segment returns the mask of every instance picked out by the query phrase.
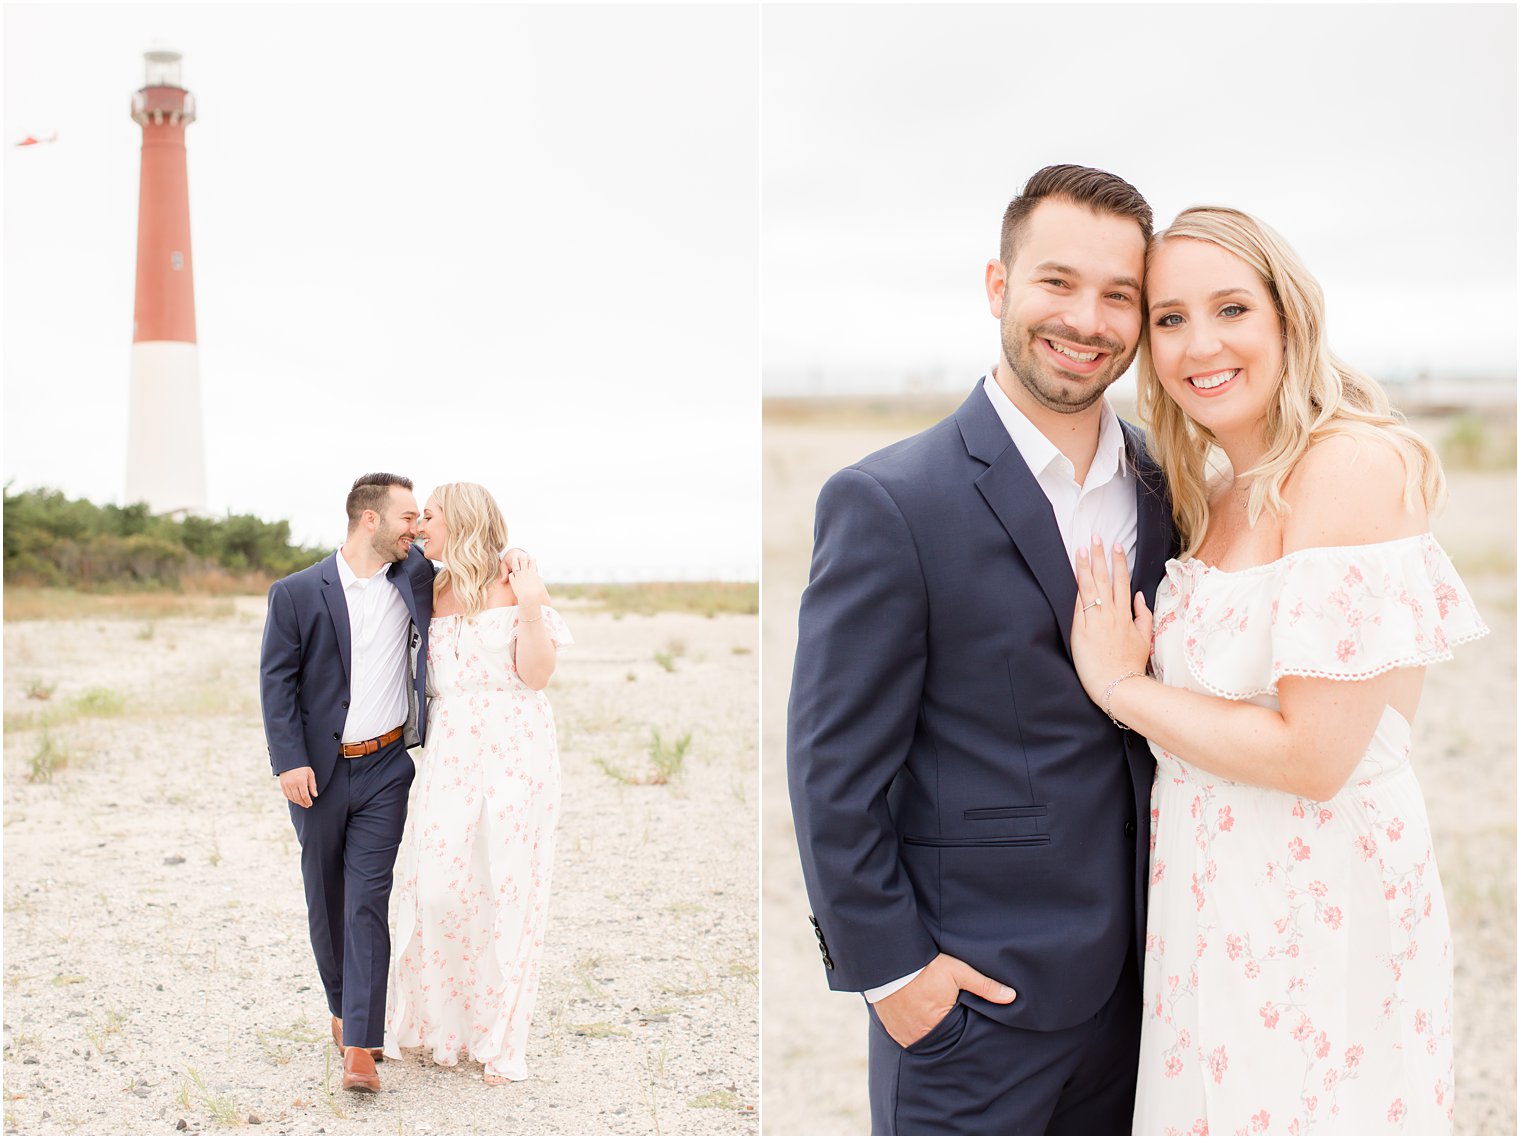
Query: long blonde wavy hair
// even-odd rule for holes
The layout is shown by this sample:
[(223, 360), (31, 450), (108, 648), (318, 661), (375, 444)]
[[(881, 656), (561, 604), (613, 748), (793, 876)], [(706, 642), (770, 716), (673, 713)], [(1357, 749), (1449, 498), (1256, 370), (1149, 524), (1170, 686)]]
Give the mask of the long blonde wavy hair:
[[(1420, 500), (1432, 512), (1445, 501), (1445, 481), (1436, 452), (1404, 422), (1377, 381), (1347, 366), (1330, 349), (1326, 341), (1324, 296), (1321, 287), (1288, 244), (1272, 228), (1245, 213), (1227, 207), (1199, 206), (1185, 210), (1147, 246), (1147, 267), (1165, 241), (1187, 239), (1210, 242), (1240, 258), (1255, 271), (1271, 295), (1284, 337), (1283, 370), (1266, 416), (1267, 451), (1256, 465), (1234, 477), (1252, 480), (1246, 515), (1253, 527), (1266, 508), (1283, 517), (1289, 510), (1282, 491), (1298, 462), (1313, 444), (1332, 434), (1374, 434), (1396, 446), (1405, 468), (1404, 502), (1412, 510)], [(1207, 479), (1211, 468), (1223, 459), (1210, 430), (1187, 417), (1161, 386), (1150, 352), (1150, 320), (1143, 320), (1138, 360), (1138, 412), (1150, 431), (1150, 447), (1169, 484), (1173, 513), (1185, 556), (1194, 552), (1207, 530), (1209, 518)]]
[(435, 600), (445, 588), (450, 588), (467, 618), (472, 619), (487, 607), (491, 585), (500, 577), (500, 557), (507, 544), (508, 534), (506, 523), (492, 495), (479, 484), (461, 482), (436, 486), (432, 495), (443, 515), (449, 534), (436, 559), (445, 564), (433, 582)]

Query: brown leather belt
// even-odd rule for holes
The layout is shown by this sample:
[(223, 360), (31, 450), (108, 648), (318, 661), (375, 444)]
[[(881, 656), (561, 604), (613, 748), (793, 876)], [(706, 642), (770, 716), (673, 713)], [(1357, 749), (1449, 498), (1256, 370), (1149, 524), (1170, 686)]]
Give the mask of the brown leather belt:
[(372, 754), (400, 738), (403, 734), (404, 726), (399, 726), (389, 732), (375, 738), (359, 742), (342, 744), (340, 751), (344, 758), (359, 758)]

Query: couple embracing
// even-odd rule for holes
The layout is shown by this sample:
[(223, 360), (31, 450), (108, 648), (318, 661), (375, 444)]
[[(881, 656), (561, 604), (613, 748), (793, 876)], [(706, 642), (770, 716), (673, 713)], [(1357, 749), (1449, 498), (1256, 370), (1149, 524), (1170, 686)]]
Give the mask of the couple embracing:
[[(863, 993), (869, 1009), (869, 1100), (876, 1134), (1445, 1133), (1452, 1119), (1452, 947), (1426, 811), (1407, 753), (1425, 667), (1487, 630), (1427, 522), (1445, 492), (1436, 454), (1393, 413), (1382, 390), (1329, 352), (1321, 290), (1290, 248), (1269, 227), (1234, 209), (1195, 206), (1154, 236), (1149, 205), (1130, 184), (1101, 170), (1062, 165), (1038, 171), (1008, 208), (985, 290), (1002, 335), (997, 363), (951, 417), (832, 476), (819, 497), (810, 583), (803, 597), (788, 727), (790, 791), (814, 925), (831, 988)], [(1150, 437), (1118, 419), (1102, 395), (1139, 353), (1139, 406)]]
[[(495, 501), (483, 487), (464, 482), (437, 486), (420, 514), (409, 479), (382, 473), (359, 477), (347, 497), (348, 538), (333, 555), (272, 585), (261, 653), (261, 703), (271, 762), (297, 831), (312, 944), (343, 1062), (343, 1088), (374, 1093), (380, 1086), (375, 1060), (405, 1047), (428, 1047), (435, 1062), (452, 1066), (463, 1053), (482, 1065), (485, 1083), (525, 1079), (525, 1046), (537, 986), (560, 788), (553, 717), (543, 690), (555, 668), (556, 648), (573, 640), (549, 599), (533, 558), (506, 547), (508, 531)], [(387, 908), (404, 829), (408, 836), (398, 908), (397, 953), (392, 961)], [(410, 785), (420, 776), (415, 810), (406, 829)], [(407, 751), (426, 740), (420, 765)]]

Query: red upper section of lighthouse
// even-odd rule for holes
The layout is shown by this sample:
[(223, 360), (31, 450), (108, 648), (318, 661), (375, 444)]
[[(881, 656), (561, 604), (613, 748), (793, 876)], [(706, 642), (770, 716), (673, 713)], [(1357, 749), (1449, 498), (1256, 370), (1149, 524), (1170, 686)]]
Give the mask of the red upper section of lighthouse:
[[(152, 85), (140, 90), (133, 95), (132, 117), (142, 128), (143, 140), (141, 164), (137, 268), (133, 341), (196, 342), (196, 336), (185, 136), (185, 127), (196, 119), (193, 96), (180, 86)], [(150, 77), (155, 65), (150, 52)]]
[(133, 95), (132, 118), (140, 124), (170, 122), (182, 122), (187, 124), (196, 120), (194, 97), (191, 93), (181, 88), (169, 86), (154, 86), (140, 89)]

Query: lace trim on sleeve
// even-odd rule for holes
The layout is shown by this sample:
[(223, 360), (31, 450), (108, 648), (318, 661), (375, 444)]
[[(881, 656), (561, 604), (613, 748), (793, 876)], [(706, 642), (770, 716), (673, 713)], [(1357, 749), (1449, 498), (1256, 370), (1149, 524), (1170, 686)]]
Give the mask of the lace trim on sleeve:
[[(1192, 563), (1179, 566), (1181, 598), (1179, 610), (1186, 627), (1185, 658), (1194, 680), (1208, 692), (1235, 700), (1276, 693), (1279, 678), (1290, 676), (1353, 682), (1370, 679), (1397, 668), (1420, 667), (1452, 659), (1452, 647), (1489, 633), (1452, 563), (1431, 534), (1363, 546), (1305, 549), (1271, 564), (1232, 574)], [(1260, 625), (1267, 624), (1270, 635), (1262, 636)]]

